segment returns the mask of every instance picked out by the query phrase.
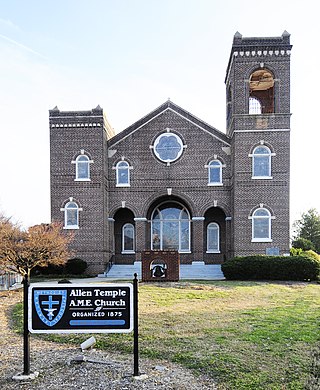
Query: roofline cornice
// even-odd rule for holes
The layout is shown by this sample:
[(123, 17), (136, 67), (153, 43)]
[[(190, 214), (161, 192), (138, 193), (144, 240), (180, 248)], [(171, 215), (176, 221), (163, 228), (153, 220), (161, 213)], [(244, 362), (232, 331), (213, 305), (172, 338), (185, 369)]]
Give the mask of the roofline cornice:
[(171, 111), (175, 113), (180, 116), (207, 133), (218, 139), (222, 142), (230, 146), (230, 142), (228, 136), (193, 115), (189, 112), (183, 109), (169, 100), (163, 104), (121, 132), (119, 133), (109, 140), (109, 145), (113, 146), (119, 143), (138, 130), (142, 128), (160, 115), (167, 111)]

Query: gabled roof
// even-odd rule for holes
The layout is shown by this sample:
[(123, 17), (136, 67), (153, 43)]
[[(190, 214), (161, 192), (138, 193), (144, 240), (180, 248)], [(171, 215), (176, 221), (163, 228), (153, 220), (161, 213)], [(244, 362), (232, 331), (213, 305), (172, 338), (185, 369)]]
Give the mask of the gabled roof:
[(127, 137), (147, 124), (155, 118), (164, 112), (170, 110), (174, 112), (188, 121), (192, 123), (200, 129), (210, 134), (214, 137), (230, 146), (230, 138), (220, 131), (201, 120), (182, 108), (172, 102), (169, 100), (151, 112), (134, 123), (130, 126), (113, 137), (108, 141), (109, 145), (112, 146), (123, 140)]

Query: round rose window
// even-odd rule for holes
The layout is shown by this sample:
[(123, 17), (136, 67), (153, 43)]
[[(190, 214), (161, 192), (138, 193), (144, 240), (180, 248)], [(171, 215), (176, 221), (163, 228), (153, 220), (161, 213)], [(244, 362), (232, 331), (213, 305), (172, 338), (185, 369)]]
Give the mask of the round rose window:
[(158, 136), (155, 141), (153, 149), (155, 154), (158, 159), (164, 162), (168, 163), (176, 161), (181, 155), (183, 151), (183, 143), (180, 137), (175, 134), (167, 132)]

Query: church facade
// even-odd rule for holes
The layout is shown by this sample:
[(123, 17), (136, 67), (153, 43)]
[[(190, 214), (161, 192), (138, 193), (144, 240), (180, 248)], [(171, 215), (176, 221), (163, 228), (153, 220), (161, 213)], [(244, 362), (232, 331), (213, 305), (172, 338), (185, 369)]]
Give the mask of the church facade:
[(239, 33), (235, 34), (226, 73), (226, 133), (221, 132), (169, 100), (115, 136), (100, 106), (88, 111), (61, 111), (57, 108), (50, 111), (51, 210), (52, 220), (61, 221), (65, 229), (74, 231), (73, 249), (75, 256), (87, 260), (90, 274), (103, 273), (110, 264), (130, 264), (140, 260), (143, 250), (179, 250), (181, 264), (202, 261), (208, 264), (219, 264), (234, 256), (257, 254), (285, 254), (289, 252), (290, 108), (290, 35), (285, 31), (280, 37), (246, 38)]

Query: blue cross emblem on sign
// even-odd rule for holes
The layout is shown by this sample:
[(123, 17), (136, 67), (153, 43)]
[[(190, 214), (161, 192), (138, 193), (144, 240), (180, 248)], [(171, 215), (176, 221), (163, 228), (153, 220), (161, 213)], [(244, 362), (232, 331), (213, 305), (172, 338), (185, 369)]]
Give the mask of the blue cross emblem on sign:
[(42, 322), (48, 326), (51, 327), (58, 323), (62, 317), (64, 313), (66, 308), (67, 298), (67, 290), (36, 290), (34, 296), (34, 302), (37, 314)]

